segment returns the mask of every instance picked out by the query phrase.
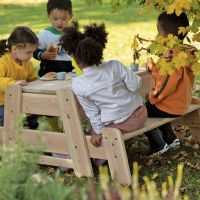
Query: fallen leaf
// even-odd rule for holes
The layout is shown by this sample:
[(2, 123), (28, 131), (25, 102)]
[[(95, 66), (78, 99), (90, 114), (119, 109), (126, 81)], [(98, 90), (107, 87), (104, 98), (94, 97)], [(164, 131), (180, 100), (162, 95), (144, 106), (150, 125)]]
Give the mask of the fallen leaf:
[(199, 147), (200, 146), (196, 143), (191, 147), (194, 149), (198, 149)]

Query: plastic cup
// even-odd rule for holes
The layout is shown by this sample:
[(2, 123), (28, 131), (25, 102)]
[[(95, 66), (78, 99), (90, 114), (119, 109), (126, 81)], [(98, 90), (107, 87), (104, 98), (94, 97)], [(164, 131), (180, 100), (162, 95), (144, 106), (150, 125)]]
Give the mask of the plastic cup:
[(140, 66), (136, 63), (132, 63), (130, 66), (130, 67), (132, 71), (138, 71), (139, 67)]
[(65, 80), (66, 78), (66, 72), (57, 72), (56, 75), (56, 79), (59, 80)]

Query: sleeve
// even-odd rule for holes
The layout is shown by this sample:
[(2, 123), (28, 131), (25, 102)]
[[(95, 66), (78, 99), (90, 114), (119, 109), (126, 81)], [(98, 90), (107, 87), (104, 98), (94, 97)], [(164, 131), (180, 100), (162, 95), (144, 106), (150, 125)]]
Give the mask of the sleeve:
[(41, 53), (47, 49), (47, 46), (45, 42), (45, 35), (44, 31), (41, 31), (38, 35), (38, 42), (39, 40), (38, 45), (38, 47), (35, 52), (34, 51), (33, 57), (38, 60), (41, 60)]
[(92, 126), (94, 130), (97, 134), (101, 134), (101, 131), (104, 126), (105, 128), (105, 124), (101, 122), (101, 119), (100, 110), (96, 104), (91, 100), (84, 96), (78, 92), (78, 88), (75, 86), (80, 84), (77, 83), (76, 85), (74, 84), (76, 80), (77, 79), (75, 79), (72, 85), (73, 90), (76, 95), (79, 102), (83, 108), (87, 117), (88, 117)]
[(174, 93), (175, 92), (180, 79), (182, 78), (183, 73), (183, 69), (182, 67), (179, 69), (174, 69), (173, 73), (172, 74), (167, 76), (167, 75), (163, 77), (162, 81), (158, 83), (157, 87), (156, 85), (156, 90), (157, 90), (159, 94), (155, 96), (151, 90), (150, 95), (151, 103), (154, 104), (160, 102), (168, 96)]
[(5, 65), (1, 62), (0, 63), (0, 92), (3, 92), (4, 93), (6, 88), (10, 85), (16, 82), (13, 78), (7, 77), (6, 76), (6, 69)]
[(32, 62), (29, 62), (28, 67), (28, 74), (27, 81), (29, 82), (33, 81), (37, 79), (33, 66)]
[(38, 49), (36, 49), (33, 54), (33, 57), (38, 60), (41, 60), (41, 55), (44, 50)]
[(125, 67), (124, 65), (119, 62), (118, 67), (119, 65), (119, 73), (121, 78), (125, 84), (128, 89), (129, 90), (133, 92), (137, 91), (141, 86), (141, 78), (133, 72)]
[(84, 97), (76, 95), (79, 101), (79, 102), (83, 108), (86, 114), (86, 115), (90, 120), (90, 122), (94, 130), (97, 134), (101, 134), (101, 131), (103, 127), (105, 127), (104, 123), (101, 122), (100, 109), (96, 106), (94, 102)]

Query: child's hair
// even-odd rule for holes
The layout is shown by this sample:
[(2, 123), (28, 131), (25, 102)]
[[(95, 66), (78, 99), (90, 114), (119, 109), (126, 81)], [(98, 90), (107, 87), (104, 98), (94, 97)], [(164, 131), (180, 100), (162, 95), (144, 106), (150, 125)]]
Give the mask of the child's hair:
[(79, 42), (83, 39), (84, 39), (84, 35), (83, 33), (79, 31), (79, 25), (76, 21), (72, 21), (72, 22), (71, 26), (70, 26), (66, 28), (65, 28), (63, 32), (64, 32), (63, 36), (60, 39), (60, 41), (62, 46), (69, 55), (74, 55), (76, 51), (76, 48)]
[(12, 46), (15, 45), (24, 47), (28, 44), (34, 45), (35, 43), (37, 46), (38, 42), (38, 39), (34, 32), (27, 27), (23, 26), (17, 26), (12, 32), (8, 38), (0, 41), (0, 56), (4, 55), (5, 53), (10, 51)]
[(89, 25), (84, 27), (84, 34), (86, 38), (92, 38), (97, 42), (98, 42), (103, 46), (101, 47), (105, 48), (105, 44), (107, 43), (107, 37), (108, 33), (105, 30), (105, 24), (102, 24), (98, 26), (98, 25), (94, 23), (95, 24)]
[(72, 4), (71, 0), (48, 0), (47, 5), (47, 11), (48, 15), (50, 14), (52, 10), (56, 9), (68, 11), (71, 15), (72, 13)]
[(159, 15), (158, 20), (159, 23), (164, 32), (168, 34), (171, 34), (178, 37), (181, 40), (183, 40), (187, 34), (188, 33), (182, 34), (178, 34), (179, 27), (185, 27), (189, 26), (189, 21), (186, 14), (185, 13), (181, 13), (178, 17), (175, 13), (171, 14), (166, 14), (168, 13), (164, 12)]
[(74, 55), (77, 61), (78, 61), (87, 65), (92, 65), (96, 64), (96, 65), (100, 64), (103, 56), (103, 50), (105, 47), (106, 42), (107, 44), (107, 36), (108, 34), (105, 29), (105, 24), (101, 24), (99, 25), (95, 24), (95, 23), (84, 27), (84, 32), (79, 31), (79, 27), (77, 22), (72, 24), (73, 25), (65, 29), (64, 32), (63, 36), (61, 38), (61, 43), (64, 49), (70, 54)]
[(103, 58), (103, 51), (104, 47), (98, 42), (96, 41), (92, 38), (85, 38), (85, 39), (80, 41), (76, 49), (75, 57), (78, 62), (84, 64), (88, 66), (96, 65), (100, 64)]

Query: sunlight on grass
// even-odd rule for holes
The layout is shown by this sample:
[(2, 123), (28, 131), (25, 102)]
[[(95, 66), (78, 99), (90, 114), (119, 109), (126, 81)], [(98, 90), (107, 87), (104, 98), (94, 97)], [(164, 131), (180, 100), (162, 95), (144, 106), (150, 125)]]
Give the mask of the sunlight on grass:
[[(157, 15), (154, 11), (146, 16), (138, 16), (137, 11), (138, 5), (132, 6), (128, 8), (124, 9), (118, 14), (112, 14), (110, 5), (108, 2), (102, 5), (96, 5), (89, 7), (80, 1), (73, 1), (74, 9), (74, 19), (79, 21), (80, 25), (84, 25), (95, 22), (98, 23), (106, 23), (107, 31), (109, 32), (107, 48), (105, 49), (104, 56), (105, 60), (113, 59), (117, 59), (126, 65), (129, 66), (132, 61), (132, 56), (131, 45), (134, 35), (138, 33), (143, 36), (151, 39), (155, 37), (156, 32), (156, 28), (155, 24)], [(29, 4), (0, 4), (0, 23), (1, 25), (0, 38), (6, 38), (15, 26), (20, 25), (28, 26), (37, 33), (44, 28), (48, 27), (50, 25), (46, 14), (46, 6), (44, 2), (39, 4), (33, 3)], [(39, 62), (34, 62), (37, 67)]]

